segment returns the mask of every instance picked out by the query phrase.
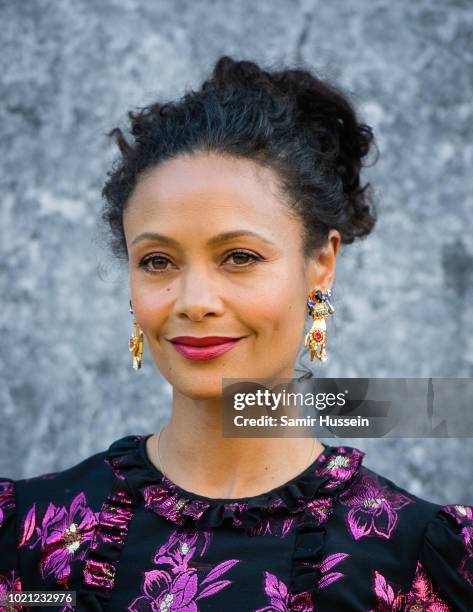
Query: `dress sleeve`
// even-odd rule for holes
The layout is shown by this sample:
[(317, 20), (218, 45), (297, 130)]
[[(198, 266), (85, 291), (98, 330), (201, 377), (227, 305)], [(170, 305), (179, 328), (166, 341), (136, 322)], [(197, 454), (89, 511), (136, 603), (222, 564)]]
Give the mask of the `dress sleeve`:
[[(0, 593), (3, 591), (22, 590), (20, 574), (19, 575), (16, 519), (16, 504), (15, 483), (13, 480), (0, 478)], [(0, 602), (0, 611), (4, 609)]]
[(427, 575), (431, 578), (436, 585), (442, 598), (454, 611), (463, 612), (471, 612), (473, 608), (473, 507), (462, 505), (447, 505), (442, 507), (427, 525), (421, 551), (420, 562)]

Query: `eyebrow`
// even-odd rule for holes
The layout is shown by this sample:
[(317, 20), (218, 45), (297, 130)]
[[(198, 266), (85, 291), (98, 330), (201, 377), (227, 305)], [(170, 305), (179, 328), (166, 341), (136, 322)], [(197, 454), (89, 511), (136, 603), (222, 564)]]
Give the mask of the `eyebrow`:
[[(211, 238), (207, 241), (207, 246), (212, 246), (233, 238), (244, 236), (250, 236), (255, 237), (270, 245), (274, 244), (268, 239), (261, 235), (249, 230), (234, 230), (221, 233)], [(153, 232), (145, 232), (140, 234), (132, 241), (131, 246), (142, 240), (147, 240), (158, 241), (173, 246), (178, 247), (179, 243), (178, 241), (165, 235)]]

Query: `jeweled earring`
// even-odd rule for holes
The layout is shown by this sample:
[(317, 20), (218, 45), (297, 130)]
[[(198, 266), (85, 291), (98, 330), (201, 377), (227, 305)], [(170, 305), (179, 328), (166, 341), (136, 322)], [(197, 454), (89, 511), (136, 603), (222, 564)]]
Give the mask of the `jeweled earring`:
[(327, 289), (323, 294), (321, 290), (315, 290), (310, 293), (307, 302), (309, 313), (313, 318), (313, 323), (310, 331), (306, 334), (304, 342), (304, 347), (310, 346), (310, 361), (316, 358), (320, 361), (327, 361), (326, 348), (326, 339), (327, 335), (326, 328), (326, 316), (335, 312), (334, 308), (330, 301), (331, 294), (331, 290)]
[[(129, 343), (129, 350), (132, 354), (132, 365), (133, 369), (137, 370), (141, 368), (142, 357), (143, 349), (143, 333), (138, 322), (137, 323), (136, 318), (133, 323), (134, 328), (135, 328), (133, 332), (130, 336)], [(130, 307), (129, 311), (131, 315), (134, 315), (132, 308), (131, 301), (130, 299)]]

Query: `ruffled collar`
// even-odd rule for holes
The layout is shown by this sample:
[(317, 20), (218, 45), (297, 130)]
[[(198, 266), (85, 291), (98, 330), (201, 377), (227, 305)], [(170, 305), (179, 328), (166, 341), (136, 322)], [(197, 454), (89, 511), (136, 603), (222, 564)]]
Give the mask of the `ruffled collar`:
[(325, 511), (332, 505), (334, 497), (344, 490), (358, 472), (365, 453), (353, 447), (324, 445), (324, 450), (314, 462), (301, 473), (287, 482), (267, 492), (250, 497), (234, 499), (224, 498), (209, 498), (185, 490), (168, 479), (150, 460), (146, 451), (146, 440), (153, 434), (125, 436), (111, 444), (104, 459), (112, 468), (119, 479), (124, 480), (132, 496), (137, 500), (144, 499), (145, 508), (180, 526), (203, 528), (214, 528), (228, 520), (236, 527), (248, 529), (257, 528), (269, 518), (290, 517), (309, 509), (313, 515), (318, 513), (323, 521)]

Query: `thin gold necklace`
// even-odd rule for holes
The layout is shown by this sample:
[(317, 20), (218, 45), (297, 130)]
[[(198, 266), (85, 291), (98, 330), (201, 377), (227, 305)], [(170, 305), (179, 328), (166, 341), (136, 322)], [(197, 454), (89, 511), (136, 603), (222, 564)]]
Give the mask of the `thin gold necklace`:
[[(166, 476), (166, 475), (162, 466), (162, 463), (159, 450), (159, 443), (161, 434), (165, 427), (158, 432), (156, 447), (157, 445), (157, 455), (159, 466), (160, 471)], [(307, 466), (303, 471), (312, 464), (312, 459), (316, 445), (316, 438), (313, 439), (313, 444), (309, 458), (309, 463), (308, 461)]]
[(159, 442), (161, 434), (164, 429), (164, 428), (160, 430), (157, 437), (157, 453), (160, 471), (165, 475), (166, 475), (163, 469), (159, 451)]

